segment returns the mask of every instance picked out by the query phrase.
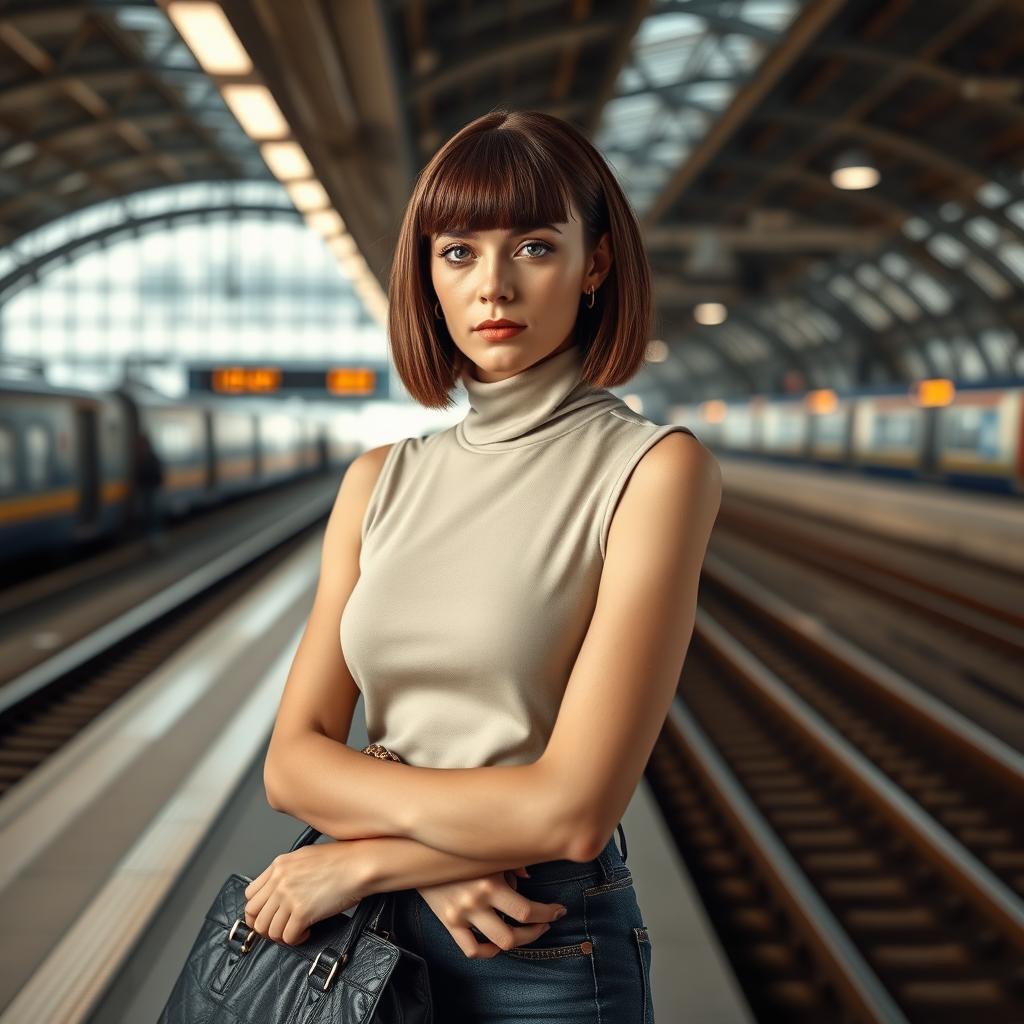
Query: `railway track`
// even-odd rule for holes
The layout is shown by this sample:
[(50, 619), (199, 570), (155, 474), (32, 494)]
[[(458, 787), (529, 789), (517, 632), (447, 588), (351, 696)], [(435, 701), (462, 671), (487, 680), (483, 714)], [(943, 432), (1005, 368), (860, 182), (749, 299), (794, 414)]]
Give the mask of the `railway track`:
[(649, 779), (759, 1021), (1021, 1022), (1024, 1016), (1024, 758), (1015, 750), (737, 572), (709, 557), (705, 565), (697, 627), (676, 701), (647, 770)]
[[(716, 533), (729, 532), (755, 538), (773, 551), (800, 562), (827, 570), (830, 575), (859, 587), (873, 597), (883, 599), (971, 640), (993, 646), (1014, 658), (1024, 657), (1024, 583), (1016, 572), (1001, 572), (951, 554), (915, 549), (906, 544), (857, 533), (788, 510), (783, 513), (731, 494), (716, 524)], [(1024, 693), (1018, 691), (1011, 695), (1024, 706)]]
[(176, 650), (289, 555), (328, 513), (332, 499), (329, 495), (284, 516), (155, 595), (13, 679), (5, 681), (0, 691), (0, 798), (151, 673)]

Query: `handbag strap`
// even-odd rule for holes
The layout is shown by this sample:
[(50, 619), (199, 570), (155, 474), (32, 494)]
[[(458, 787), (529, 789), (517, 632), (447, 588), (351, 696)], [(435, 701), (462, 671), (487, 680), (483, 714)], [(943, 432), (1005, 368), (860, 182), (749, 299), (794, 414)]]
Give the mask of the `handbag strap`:
[[(391, 921), (393, 934), (394, 907), (393, 900), (389, 900), (390, 893), (378, 893), (372, 898), (364, 898), (358, 904), (351, 918), (352, 924), (348, 931), (343, 947), (340, 951), (341, 958), (353, 948), (364, 929), (368, 927), (371, 919), (375, 928), (384, 908), (390, 904)], [(290, 853), (303, 846), (314, 843), (323, 834), (311, 826), (307, 826), (291, 846)]]

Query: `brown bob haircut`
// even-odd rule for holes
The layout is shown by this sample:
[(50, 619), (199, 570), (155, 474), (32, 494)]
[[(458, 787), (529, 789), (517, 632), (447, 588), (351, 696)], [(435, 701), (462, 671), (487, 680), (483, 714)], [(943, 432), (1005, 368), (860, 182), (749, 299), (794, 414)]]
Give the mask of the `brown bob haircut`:
[(567, 222), (570, 198), (582, 222), (585, 253), (588, 258), (604, 233), (608, 231), (612, 262), (606, 281), (595, 291), (593, 310), (588, 308), (589, 296), (581, 293), (574, 340), (585, 351), (581, 377), (597, 388), (625, 384), (642, 366), (651, 326), (651, 274), (635, 214), (605, 159), (580, 131), (566, 121), (543, 112), (496, 109), (472, 121), (450, 138), (420, 172), (405, 212), (390, 273), (388, 330), (394, 367), (412, 398), (428, 408), (447, 408), (467, 360), (455, 344), (443, 319), (435, 317), (436, 296), (430, 274), (432, 237), (446, 231), (509, 230), (518, 225)]

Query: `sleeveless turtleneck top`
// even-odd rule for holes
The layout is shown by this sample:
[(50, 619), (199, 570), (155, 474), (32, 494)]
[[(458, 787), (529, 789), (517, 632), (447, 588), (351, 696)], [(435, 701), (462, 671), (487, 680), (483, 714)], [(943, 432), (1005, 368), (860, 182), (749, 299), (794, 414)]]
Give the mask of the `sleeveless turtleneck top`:
[(616, 396), (581, 379), (582, 351), (576, 345), (501, 381), (481, 383), (468, 370), (461, 376), (471, 406), (463, 421), (437, 434), (399, 439), (387, 452), (364, 513), (358, 578), (340, 619), (342, 653), (364, 700), (368, 738), (419, 767), (456, 768), (529, 763), (538, 759), (547, 745), (566, 686), (594, 610), (612, 515), (633, 468), (649, 448), (671, 431), (694, 433), (681, 425), (655, 425)]

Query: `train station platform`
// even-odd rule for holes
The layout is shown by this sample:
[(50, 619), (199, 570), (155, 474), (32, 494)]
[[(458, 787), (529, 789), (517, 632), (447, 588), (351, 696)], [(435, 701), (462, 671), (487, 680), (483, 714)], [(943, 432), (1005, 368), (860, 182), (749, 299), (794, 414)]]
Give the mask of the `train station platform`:
[[(226, 878), (234, 872), (255, 876), (300, 835), (304, 824), (267, 806), (261, 773), (273, 719), (316, 586), (320, 538), (315, 535), (225, 613), (192, 638), (140, 686), (8, 794), (0, 806), (0, 889), (8, 917), (21, 923), (0, 937), (5, 969), (0, 989), (0, 1024), (40, 1020), (135, 1024), (156, 1019), (186, 958), (206, 910)], [(652, 941), (652, 991), (657, 1020), (741, 1024), (752, 1019), (726, 959), (644, 781), (623, 818), (636, 891)], [(358, 748), (368, 742), (360, 700), (349, 742)]]
[(886, 537), (932, 548), (943, 554), (956, 555), (1010, 571), (1024, 571), (1024, 497), (956, 491), (936, 485), (836, 471), (760, 461), (715, 452), (722, 469), (725, 500), (731, 494), (778, 506)]

